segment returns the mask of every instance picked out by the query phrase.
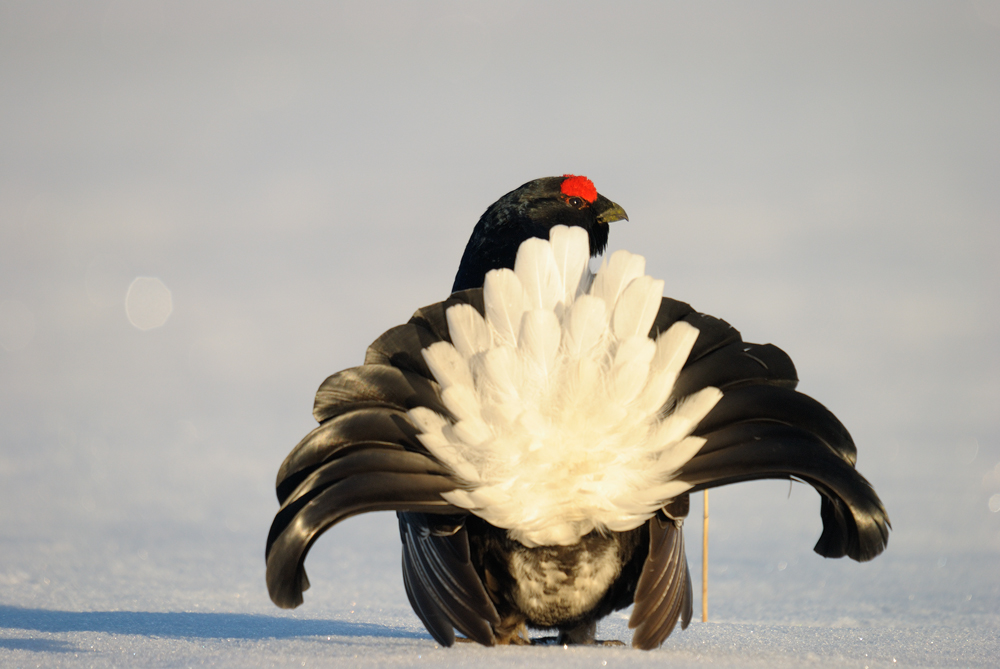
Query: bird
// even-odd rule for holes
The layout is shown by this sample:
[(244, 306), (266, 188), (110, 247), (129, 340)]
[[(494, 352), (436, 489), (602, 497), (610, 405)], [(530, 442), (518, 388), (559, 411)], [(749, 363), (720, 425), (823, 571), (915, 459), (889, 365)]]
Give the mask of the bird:
[(533, 643), (530, 630), (553, 631), (547, 641), (563, 644), (622, 643), (596, 639), (597, 620), (631, 605), (632, 646), (647, 650), (659, 647), (678, 625), (686, 629), (692, 617), (692, 587), (682, 534), (692, 492), (759, 478), (807, 482), (819, 492), (822, 532), (813, 550), (822, 556), (869, 561), (886, 549), (891, 523), (874, 487), (856, 470), (857, 449), (846, 427), (824, 405), (795, 389), (799, 379), (793, 361), (779, 347), (745, 342), (734, 326), (663, 295), (664, 282), (646, 275), (643, 256), (616, 250), (591, 272), (590, 260), (606, 251), (611, 223), (629, 220), (623, 208), (599, 193), (589, 178), (568, 174), (532, 180), (500, 198), (478, 219), (463, 255), (448, 298), (416, 310), (410, 320), (385, 332), (368, 347), (363, 364), (331, 375), (318, 388), (312, 413), (319, 424), (286, 456), (275, 482), (279, 504), (266, 543), (266, 579), (271, 599), (278, 607), (296, 608), (309, 584), (303, 562), (320, 534), (349, 516), (376, 511), (396, 511), (401, 539), (403, 584), (411, 606), (432, 637), (444, 647), (462, 640), (489, 646)]

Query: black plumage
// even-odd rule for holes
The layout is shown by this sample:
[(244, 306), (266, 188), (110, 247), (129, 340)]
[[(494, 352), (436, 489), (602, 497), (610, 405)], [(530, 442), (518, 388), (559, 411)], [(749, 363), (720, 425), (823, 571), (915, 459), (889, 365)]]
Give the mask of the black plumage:
[(505, 195), (486, 210), (475, 227), (465, 250), (451, 292), (483, 286), (485, 274), (492, 269), (513, 267), (518, 248), (523, 241), (532, 237), (548, 238), (548, 231), (556, 225), (578, 226), (586, 230), (589, 236), (591, 257), (603, 252), (607, 245), (609, 233), (609, 223), (628, 219), (625, 211), (618, 205), (597, 193), (587, 178), (566, 176), (537, 179), (527, 183)]
[(560, 643), (593, 643), (597, 619), (635, 603), (630, 620), (634, 646), (647, 649), (659, 646), (679, 622), (685, 628), (691, 619), (692, 597), (682, 531), (690, 492), (741, 481), (767, 478), (805, 480), (820, 492), (823, 532), (814, 550), (823, 556), (870, 560), (885, 549), (890, 522), (874, 490), (855, 469), (856, 449), (846, 428), (818, 402), (794, 390), (798, 378), (790, 358), (775, 346), (744, 343), (737, 330), (678, 301), (663, 297), (649, 336), (654, 338), (680, 320), (698, 328), (698, 335), (663, 413), (671, 411), (683, 398), (709, 386), (719, 388), (723, 396), (693, 431), (706, 442), (677, 475), (691, 490), (669, 501), (642, 525), (624, 532), (592, 531), (573, 545), (527, 547), (470, 511), (447, 502), (441, 495), (466, 485), (463, 479), (426, 449), (407, 411), (423, 406), (449, 418), (439, 384), (420, 351), (439, 341), (451, 341), (446, 311), (455, 304), (467, 304), (484, 313), (483, 281), (488, 270), (513, 266), (519, 244), (530, 237), (547, 237), (553, 225), (571, 225), (587, 230), (592, 256), (606, 247), (609, 223), (626, 217), (619, 206), (596, 193), (588, 179), (566, 176), (531, 181), (493, 204), (478, 222), (462, 259), (451, 297), (418, 310), (407, 323), (388, 330), (369, 347), (364, 365), (329, 376), (317, 393), (313, 416), (321, 423), (290, 453), (278, 472), (277, 493), (281, 506), (272, 525), (266, 548), (268, 589), (279, 607), (298, 606), (308, 585), (303, 564), (309, 548), (322, 532), (349, 515), (393, 509), (399, 517), (404, 583), (410, 603), (434, 639), (447, 646), (455, 642), (455, 630), (484, 645), (527, 642), (527, 627), (558, 630)]

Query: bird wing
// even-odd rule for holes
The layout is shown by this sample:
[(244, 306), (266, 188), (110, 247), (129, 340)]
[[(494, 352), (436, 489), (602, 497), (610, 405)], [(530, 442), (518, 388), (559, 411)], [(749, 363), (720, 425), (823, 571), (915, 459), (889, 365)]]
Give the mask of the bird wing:
[(420, 405), (448, 416), (440, 400), (440, 391), (419, 351), (435, 342), (448, 339), (444, 309), (463, 300), (461, 295), (418, 311), (409, 323), (390, 329), (369, 347), (364, 365), (334, 374), (320, 386), (313, 411), (320, 424), (294, 448), (279, 469), (276, 490), (281, 506), (272, 524), (266, 550), (268, 588), (273, 602), (288, 609), (302, 604), (302, 592), (309, 586), (303, 565), (310, 546), (324, 531), (349, 516), (371, 511), (396, 510), (400, 519), (404, 582), (411, 604), (435, 639), (448, 646), (455, 642), (454, 629), (487, 646), (494, 642), (492, 626), (500, 620), (470, 560), (468, 540), (463, 521), (465, 512), (445, 502), (441, 495), (460, 486), (452, 471), (432, 457), (416, 437), (417, 431), (405, 412)]
[(468, 638), (487, 646), (495, 645), (494, 626), (500, 624), (500, 619), (471, 561), (468, 536), (462, 516), (435, 516), (419, 513), (398, 513), (400, 534), (403, 545), (403, 575), (405, 588), (411, 605), (435, 640), (445, 646), (452, 646), (455, 641), (454, 628), (458, 630)]
[(692, 584), (687, 562), (683, 538), (682, 525), (688, 511), (689, 495), (682, 495), (647, 521), (649, 536), (649, 551), (636, 587), (633, 610), (629, 620), (629, 628), (636, 628), (632, 641), (632, 646), (646, 650), (657, 648), (671, 633), (679, 619), (682, 629), (686, 629), (691, 620), (693, 609)]

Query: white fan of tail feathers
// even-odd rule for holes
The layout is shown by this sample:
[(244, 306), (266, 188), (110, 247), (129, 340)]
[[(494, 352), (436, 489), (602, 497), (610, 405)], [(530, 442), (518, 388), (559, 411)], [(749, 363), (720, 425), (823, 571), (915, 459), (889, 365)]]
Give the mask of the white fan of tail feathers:
[(648, 336), (661, 302), (663, 282), (645, 275), (644, 257), (617, 250), (595, 275), (588, 270), (589, 240), (583, 228), (559, 226), (552, 228), (549, 241), (532, 237), (520, 246), (514, 268), (489, 271), (484, 284), (485, 319), (471, 304), (453, 305), (446, 314), (452, 343), (438, 342), (423, 350), (424, 359), (442, 388), (443, 401), (456, 422), (422, 406), (409, 412), (427, 449), (466, 482), (464, 488), (441, 494), (448, 501), (507, 531), (525, 546), (571, 545), (593, 530), (625, 531), (638, 527), (670, 500), (691, 487), (673, 478), (705, 442), (690, 433), (723, 395), (717, 388), (706, 388), (686, 398), (663, 417), (676, 380), (698, 336), (697, 328), (679, 321), (654, 341)]

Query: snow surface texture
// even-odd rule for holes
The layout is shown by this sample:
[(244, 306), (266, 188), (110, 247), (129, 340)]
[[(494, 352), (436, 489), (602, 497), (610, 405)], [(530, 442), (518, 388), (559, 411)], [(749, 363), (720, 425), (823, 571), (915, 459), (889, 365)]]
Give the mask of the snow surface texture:
[[(0, 3), (0, 645), (0, 667), (213, 666), (513, 666), (996, 666), (1000, 645), (1000, 207), (997, 197), (1000, 109), (1000, 13), (994, 1), (931, 3), (744, 4), (418, 3)], [(302, 608), (279, 611), (265, 595), (263, 546), (276, 505), (273, 475), (290, 448), (311, 428), (312, 395), (326, 374), (360, 363), (371, 340), (446, 294), (473, 223), (491, 201), (530, 178), (568, 172), (587, 175), (632, 218), (612, 225), (611, 248), (641, 253), (669, 295), (734, 324), (749, 342), (773, 342), (792, 355), (806, 391), (847, 424), (859, 447), (859, 469), (876, 487), (894, 523), (887, 552), (869, 564), (822, 559), (810, 551), (820, 531), (819, 498), (806, 486), (766, 481), (711, 491), (710, 623), (697, 622), (701, 495), (695, 495), (686, 532), (696, 591), (696, 620), (658, 649), (436, 647), (405, 602), (394, 516), (379, 513), (349, 520), (317, 541), (307, 564), (312, 584)], [(602, 622), (598, 635), (629, 642), (625, 611)]]

